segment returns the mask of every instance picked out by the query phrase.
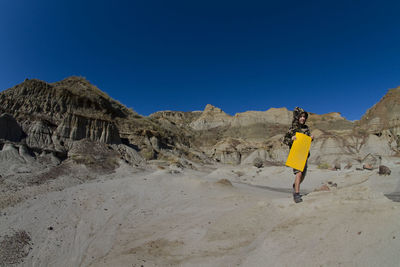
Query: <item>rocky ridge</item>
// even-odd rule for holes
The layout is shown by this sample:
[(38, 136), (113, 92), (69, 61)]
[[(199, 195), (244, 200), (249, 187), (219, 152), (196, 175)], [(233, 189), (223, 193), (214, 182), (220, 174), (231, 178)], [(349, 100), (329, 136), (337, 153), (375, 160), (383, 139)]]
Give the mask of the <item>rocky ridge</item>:
[[(38, 80), (27, 80), (16, 86), (0, 93), (1, 113), (0, 124), (13, 126), (2, 128), (12, 132), (0, 132), (0, 138), (14, 142), (21, 142), (36, 153), (47, 152), (67, 157), (75, 142), (85, 139), (118, 147), (121, 158), (129, 162), (134, 157), (136, 164), (138, 157), (131, 154), (135, 153), (147, 160), (157, 159), (178, 160), (184, 158), (201, 162), (215, 161), (228, 164), (249, 164), (256, 158), (275, 164), (283, 164), (288, 151), (281, 141), (292, 121), (292, 112), (284, 108), (271, 108), (265, 111), (248, 111), (231, 116), (219, 108), (208, 104), (202, 112), (159, 111), (147, 117), (141, 116), (109, 97), (82, 77), (71, 77), (59, 82), (49, 83)], [(399, 150), (399, 138), (398, 131), (400, 88), (390, 90), (359, 122), (351, 122), (342, 117), (340, 113), (316, 114), (311, 113), (307, 122), (316, 138), (312, 147), (310, 161), (316, 164), (344, 164), (349, 165), (362, 164), (363, 159), (369, 154), (375, 157), (396, 155)]]
[(400, 87), (396, 87), (398, 88), (391, 89), (385, 94), (381, 100), (368, 110), (358, 123), (359, 130), (374, 134), (379, 137), (390, 139), (394, 147), (397, 142), (397, 150), (399, 150), (400, 146)]

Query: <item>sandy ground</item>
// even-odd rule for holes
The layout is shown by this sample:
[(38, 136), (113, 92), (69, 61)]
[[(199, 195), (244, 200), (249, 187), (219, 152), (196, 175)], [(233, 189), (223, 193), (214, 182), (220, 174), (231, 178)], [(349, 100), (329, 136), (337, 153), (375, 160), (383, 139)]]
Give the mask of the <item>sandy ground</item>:
[[(400, 203), (389, 200), (383, 193), (400, 192), (400, 166), (394, 163), (388, 166), (393, 170), (391, 176), (380, 176), (374, 171), (343, 170), (339, 171), (320, 170), (311, 165), (302, 188), (304, 202), (297, 204), (292, 201), (291, 190), (293, 175), (291, 169), (281, 166), (258, 169), (252, 166), (221, 166), (205, 167), (201, 170), (150, 167), (140, 171), (122, 165), (114, 174), (102, 176), (95, 180), (58, 191), (40, 194), (16, 205), (0, 211), (0, 235), (3, 239), (19, 231), (27, 232), (31, 239), (26, 257), (17, 266), (294, 266), (400, 266)], [(330, 191), (313, 191), (327, 183)], [(222, 179), (228, 179), (232, 185), (227, 182), (217, 182)]]

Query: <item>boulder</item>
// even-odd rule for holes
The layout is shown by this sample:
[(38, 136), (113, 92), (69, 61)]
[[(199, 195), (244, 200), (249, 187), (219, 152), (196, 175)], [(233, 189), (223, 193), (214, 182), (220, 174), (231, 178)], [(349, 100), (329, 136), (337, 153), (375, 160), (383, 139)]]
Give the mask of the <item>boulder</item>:
[(337, 170), (341, 170), (341, 164), (338, 162), (337, 161), (334, 165), (334, 169)]
[(379, 175), (389, 175), (391, 174), (391, 170), (386, 166), (384, 165), (380, 165), (379, 168), (379, 172), (378, 170)]
[(255, 158), (253, 162), (253, 166), (257, 167), (258, 168), (262, 168), (263, 166), (263, 161), (258, 157), (256, 158)]

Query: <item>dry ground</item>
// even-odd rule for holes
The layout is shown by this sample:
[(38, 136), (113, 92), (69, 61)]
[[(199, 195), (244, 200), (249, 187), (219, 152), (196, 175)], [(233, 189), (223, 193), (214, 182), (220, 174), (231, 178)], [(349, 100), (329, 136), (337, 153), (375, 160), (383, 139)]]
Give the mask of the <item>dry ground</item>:
[[(42, 193), (1, 210), (0, 223), (0, 244), (3, 253), (12, 253), (12, 246), (4, 246), (17, 233), (26, 233), (29, 238), (25, 238), (17, 258), (11, 258), (21, 266), (294, 266), (396, 266), (400, 260), (400, 227), (400, 204), (387, 199), (384, 194), (399, 190), (399, 165), (392, 164), (392, 176), (378, 176), (376, 172), (350, 170), (336, 171), (320, 170), (311, 165), (302, 189), (305, 201), (297, 205), (292, 202), (290, 189), (293, 176), (290, 169), (280, 166), (258, 169), (252, 166), (217, 166), (205, 167), (201, 170), (158, 168), (149, 166), (144, 171), (122, 166), (113, 173), (56, 191)], [(313, 191), (326, 184), (330, 191)]]

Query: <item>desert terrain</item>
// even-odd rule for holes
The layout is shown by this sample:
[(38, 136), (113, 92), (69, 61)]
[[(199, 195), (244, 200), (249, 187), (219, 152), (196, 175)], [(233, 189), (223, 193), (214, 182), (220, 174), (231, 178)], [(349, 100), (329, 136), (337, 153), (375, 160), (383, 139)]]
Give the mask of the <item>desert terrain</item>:
[(273, 108), (266, 111), (250, 111), (232, 116), (209, 104), (200, 112), (163, 111), (144, 117), (125, 107), (81, 78), (73, 77), (51, 84), (37, 80), (29, 80), (0, 93), (0, 266), (303, 266), (398, 266), (400, 261), (400, 183), (399, 130), (400, 88), (390, 90), (360, 121), (350, 122), (336, 113), (318, 115), (311, 113), (308, 122), (315, 137), (311, 150), (307, 175), (301, 186), (303, 202), (295, 204), (292, 195), (293, 171), (283, 165), (289, 149), (280, 142), (291, 123), (291, 112), (285, 108)]

